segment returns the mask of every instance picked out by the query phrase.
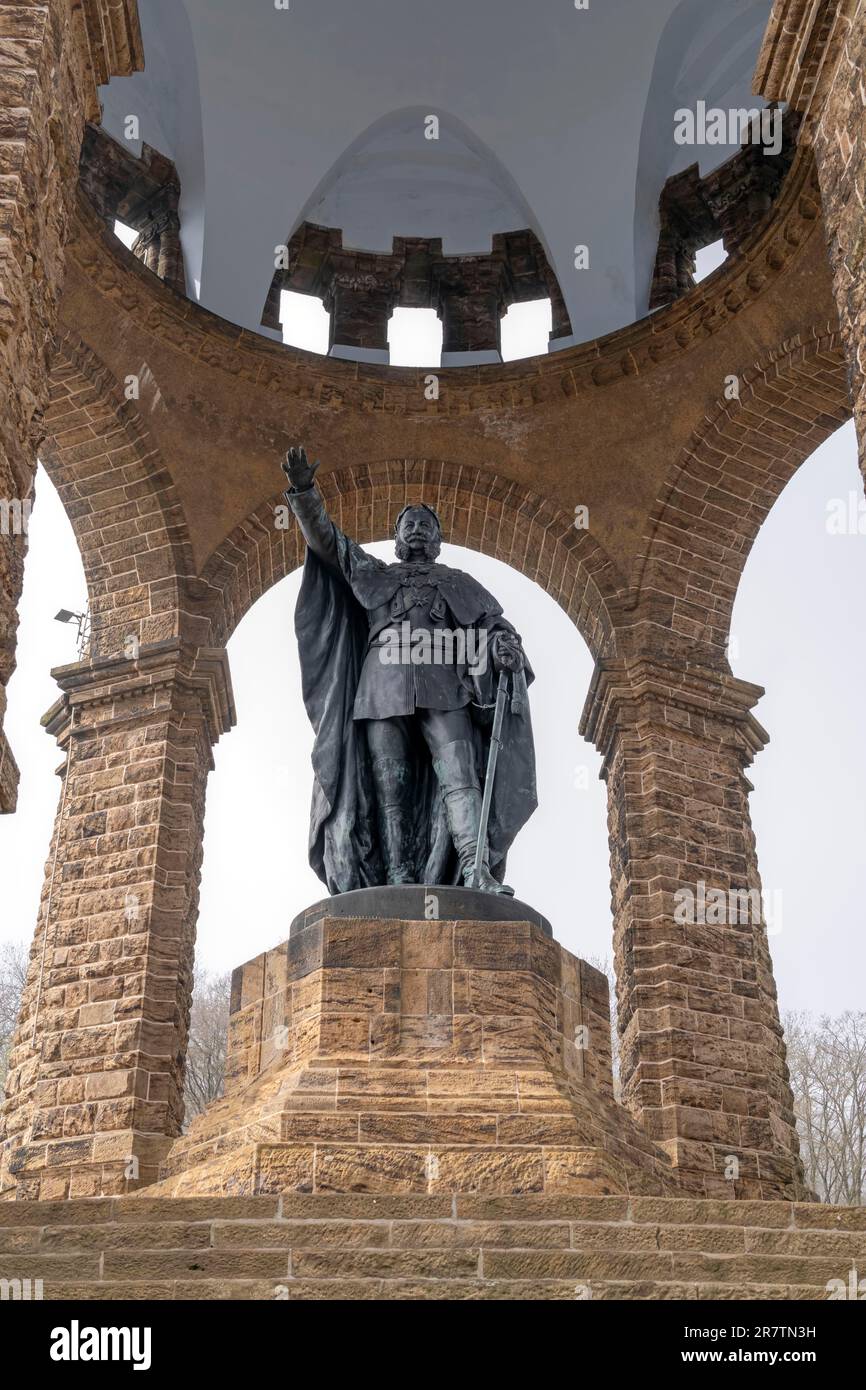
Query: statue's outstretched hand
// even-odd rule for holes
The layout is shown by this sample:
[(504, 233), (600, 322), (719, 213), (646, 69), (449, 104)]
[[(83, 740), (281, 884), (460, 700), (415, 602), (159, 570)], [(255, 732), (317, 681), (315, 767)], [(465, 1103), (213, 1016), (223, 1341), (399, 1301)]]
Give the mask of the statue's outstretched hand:
[(518, 634), (505, 631), (499, 631), (494, 636), (492, 647), (492, 652), (494, 668), (497, 672), (503, 671), (516, 672), (523, 669), (525, 662), (520, 638)]
[(305, 491), (313, 485), (315, 474), (319, 466), (318, 460), (311, 463), (308, 462), (306, 452), (303, 446), (290, 448), (282, 465), (283, 470), (286, 474), (292, 489), (296, 491)]

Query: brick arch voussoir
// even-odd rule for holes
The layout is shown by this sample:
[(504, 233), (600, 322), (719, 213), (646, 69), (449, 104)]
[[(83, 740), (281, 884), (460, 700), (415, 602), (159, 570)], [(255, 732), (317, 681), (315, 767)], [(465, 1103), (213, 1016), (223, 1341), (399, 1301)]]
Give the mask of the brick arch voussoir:
[[(546, 499), (495, 473), (451, 463), (427, 460), (391, 460), (333, 470), (319, 479), (331, 515), (339, 526), (363, 545), (391, 537), (397, 513), (409, 502), (423, 500), (435, 506), (441, 518), (445, 540), (497, 558), (534, 580), (562, 606), (595, 656), (615, 654), (616, 610), (622, 594), (622, 577), (605, 551), (589, 532), (576, 529), (573, 519)], [(238, 623), (265, 591), (303, 562), (304, 546), (297, 526), (277, 527), (276, 510), (284, 499), (278, 495), (257, 507), (226, 539), (208, 560), (200, 579), (201, 598), (211, 615), (211, 642), (224, 644)]]
[(86, 576), (91, 617), (91, 656), (120, 654), (126, 634), (135, 633), (143, 644), (181, 635), (185, 614), (192, 606), (186, 595), (187, 582), (194, 574), (194, 562), (184, 515), (171, 477), (134, 401), (127, 400), (112, 373), (74, 333), (64, 332), (56, 340), (50, 375), (50, 396), (40, 457), (59, 495), (77, 539)]
[(686, 645), (711, 663), (724, 662), (735, 598), (749, 552), (776, 499), (801, 464), (852, 415), (842, 338), (833, 324), (785, 342), (739, 375), (737, 395), (716, 402), (670, 471), (650, 516), (627, 605), (626, 627), (637, 645)]

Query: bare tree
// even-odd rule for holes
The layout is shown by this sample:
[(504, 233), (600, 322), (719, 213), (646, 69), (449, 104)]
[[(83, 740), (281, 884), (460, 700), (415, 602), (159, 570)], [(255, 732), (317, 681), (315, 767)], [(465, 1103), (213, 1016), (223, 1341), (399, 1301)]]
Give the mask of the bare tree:
[[(816, 1017), (804, 1012), (787, 1014), (784, 1020), (790, 1073), (802, 1155), (807, 1183), (821, 1201), (841, 1205), (866, 1205), (866, 1011), (848, 1011), (836, 1017)], [(610, 990), (612, 1041), (615, 1094), (619, 1100), (622, 1091), (619, 1073), (616, 984), (610, 959), (594, 958), (589, 962), (607, 976)]]
[(230, 975), (212, 973), (197, 968), (194, 981), (184, 1092), (186, 1124), (222, 1094), (225, 1070), (230, 998)]
[(790, 1073), (807, 1184), (823, 1202), (856, 1206), (866, 1203), (866, 1011), (848, 1011), (834, 1018), (823, 1016), (817, 1018), (805, 1012), (787, 1013), (784, 1020)]
[(613, 1081), (613, 1092), (615, 1100), (620, 1101), (622, 1087), (620, 1071), (620, 1043), (618, 1027), (618, 1013), (615, 970), (610, 958), (594, 956), (589, 958), (588, 963), (603, 974), (607, 978), (609, 994), (611, 1052)]
[(8, 1066), (8, 1057), (21, 1003), (28, 962), (28, 953), (23, 941), (0, 943), (0, 1097), (3, 1094)]
[[(187, 1122), (222, 1094), (224, 1080), (229, 1013), (230, 974), (215, 974), (199, 969), (195, 976), (184, 1093)], [(24, 942), (0, 943), (0, 1097), (3, 1093), (11, 1043), (17, 1021), (27, 971), (28, 955)]]

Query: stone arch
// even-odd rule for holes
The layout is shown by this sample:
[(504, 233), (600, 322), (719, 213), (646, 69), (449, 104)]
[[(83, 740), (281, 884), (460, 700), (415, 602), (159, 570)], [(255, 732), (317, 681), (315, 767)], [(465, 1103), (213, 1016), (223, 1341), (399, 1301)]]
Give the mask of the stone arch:
[[(438, 509), (446, 542), (469, 547), (511, 565), (546, 590), (570, 617), (595, 657), (615, 654), (615, 615), (622, 577), (600, 544), (586, 531), (577, 529), (572, 518), (543, 497), (500, 475), (443, 461), (402, 459), (338, 469), (320, 477), (320, 485), (334, 520), (362, 544), (391, 537), (396, 516), (407, 501), (429, 500)], [(201, 577), (202, 596), (212, 613), (212, 642), (224, 645), (239, 621), (265, 591), (303, 562), (303, 542), (296, 525), (281, 530), (274, 525), (274, 509), (283, 499), (277, 495), (260, 505), (228, 536), (207, 562)]]
[(656, 643), (663, 628), (667, 640), (688, 643), (713, 663), (723, 662), (736, 592), (751, 547), (774, 502), (799, 466), (852, 414), (839, 328), (830, 324), (781, 344), (739, 376), (738, 397), (717, 400), (672, 468), (650, 514), (629, 608), (629, 626), (652, 626)]
[(75, 531), (84, 567), (91, 610), (91, 656), (117, 654), (127, 633), (136, 631), (144, 644), (180, 634), (185, 606), (185, 583), (193, 571), (192, 553), (182, 509), (170, 475), (136, 404), (126, 399), (111, 372), (81, 340), (68, 331), (57, 338), (50, 376), (50, 394), (40, 455)]

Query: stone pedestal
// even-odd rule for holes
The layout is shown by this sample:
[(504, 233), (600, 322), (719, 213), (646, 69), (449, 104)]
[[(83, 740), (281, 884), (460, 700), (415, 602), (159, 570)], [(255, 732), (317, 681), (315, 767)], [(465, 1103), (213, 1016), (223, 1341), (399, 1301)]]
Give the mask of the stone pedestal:
[(613, 1098), (607, 981), (601, 973), (563, 950), (533, 921), (358, 919), (328, 916), (307, 922), (300, 918), (289, 941), (235, 971), (225, 1098), (209, 1108), (173, 1146), (154, 1191), (170, 1195), (330, 1192), (430, 1193), (659, 1192), (669, 1190), (666, 1159)]

